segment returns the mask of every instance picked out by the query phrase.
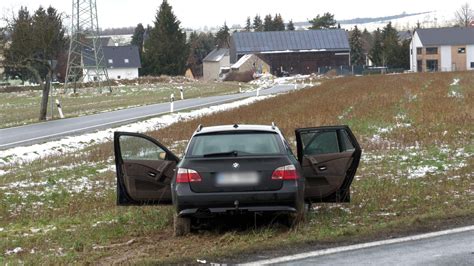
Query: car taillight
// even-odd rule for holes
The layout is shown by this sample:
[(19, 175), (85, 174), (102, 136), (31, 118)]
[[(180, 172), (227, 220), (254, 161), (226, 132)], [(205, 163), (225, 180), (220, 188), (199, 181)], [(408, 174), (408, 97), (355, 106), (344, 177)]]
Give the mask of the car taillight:
[(295, 180), (299, 178), (296, 168), (294, 165), (289, 165), (281, 167), (280, 167), (275, 170), (272, 175), (272, 179), (275, 180)]
[(178, 183), (200, 182), (202, 181), (201, 177), (197, 171), (191, 169), (179, 168), (177, 172), (176, 181)]

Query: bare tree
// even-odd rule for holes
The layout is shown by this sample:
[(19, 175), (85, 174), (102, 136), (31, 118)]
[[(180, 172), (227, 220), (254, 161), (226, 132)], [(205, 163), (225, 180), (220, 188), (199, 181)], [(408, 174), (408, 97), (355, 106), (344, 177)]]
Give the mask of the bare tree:
[(17, 16), (13, 16), (7, 25), (10, 35), (11, 42), (5, 54), (3, 65), (7, 68), (10, 73), (18, 73), (24, 79), (32, 79), (42, 87), (42, 96), (40, 106), (39, 120), (46, 120), (48, 101), (53, 71), (54, 62), (58, 59), (59, 55), (64, 49), (66, 43), (65, 34), (65, 30), (62, 24), (62, 16), (52, 7), (45, 9), (39, 7), (32, 16), (27, 9), (22, 7), (19, 11)]
[(460, 9), (456, 11), (455, 15), (456, 19), (457, 25), (463, 27), (469, 27), (474, 19), (474, 13), (469, 4), (467, 3), (463, 4)]

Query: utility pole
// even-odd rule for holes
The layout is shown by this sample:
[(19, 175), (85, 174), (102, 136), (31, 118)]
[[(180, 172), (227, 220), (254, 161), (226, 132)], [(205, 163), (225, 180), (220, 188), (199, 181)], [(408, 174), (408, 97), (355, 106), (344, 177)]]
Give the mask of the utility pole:
[(102, 44), (99, 34), (99, 30), (97, 10), (96, 0), (72, 0), (72, 10), (70, 44), (68, 56), (68, 60), (65, 83), (64, 87), (66, 91), (70, 83), (74, 83), (74, 93), (76, 93), (76, 82), (95, 82), (101, 92), (103, 84), (112, 92), (109, 82), (107, 67), (103, 51)]

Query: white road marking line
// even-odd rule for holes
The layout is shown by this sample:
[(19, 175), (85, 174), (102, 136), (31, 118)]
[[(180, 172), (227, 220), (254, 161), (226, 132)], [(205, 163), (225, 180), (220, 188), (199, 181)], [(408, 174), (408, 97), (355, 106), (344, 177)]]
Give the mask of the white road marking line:
[[(0, 148), (3, 147), (17, 144), (24, 143), (41, 139), (47, 139), (52, 137), (64, 135), (70, 133), (77, 132), (94, 128), (98, 128), (109, 125), (114, 124), (118, 124), (129, 121), (134, 121), (139, 120), (143, 118), (159, 116), (165, 114), (169, 113), (169, 111), (164, 111), (166, 112), (161, 112), (159, 113), (140, 116), (139, 117), (129, 118), (117, 121), (100, 124), (82, 128), (76, 129), (71, 130), (39, 137), (24, 140), (5, 144), (0, 145)], [(174, 111), (179, 111), (197, 107), (218, 103), (235, 100), (236, 99), (229, 99), (225, 100), (222, 100), (190, 106), (177, 109)]]
[(380, 246), (386, 245), (406, 242), (425, 239), (458, 233), (470, 231), (474, 230), (474, 225), (465, 227), (435, 232), (400, 238), (379, 241), (359, 244), (352, 245), (321, 250), (297, 254), (293, 255), (270, 259), (251, 262), (243, 264), (241, 265), (253, 265), (272, 264), (276, 264), (300, 260), (308, 258), (315, 257), (332, 254), (343, 252), (356, 250)]

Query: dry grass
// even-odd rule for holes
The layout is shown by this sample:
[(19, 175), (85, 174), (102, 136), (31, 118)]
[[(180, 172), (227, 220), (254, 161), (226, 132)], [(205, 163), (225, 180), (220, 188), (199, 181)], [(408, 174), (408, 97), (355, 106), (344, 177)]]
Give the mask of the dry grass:
[[(256, 104), (177, 124), (148, 134), (173, 147), (177, 154), (182, 152), (185, 143), (176, 141), (188, 140), (198, 124), (210, 125), (239, 123), (268, 124), (275, 121), (290, 141), (294, 144), (294, 128), (349, 123), (364, 149), (362, 161), (354, 183), (352, 203), (347, 205), (327, 204), (318, 205), (311, 213), (307, 223), (294, 230), (271, 224), (245, 230), (205, 230), (184, 238), (171, 238), (171, 207), (115, 207), (115, 178), (112, 170), (112, 147), (110, 143), (91, 146), (81, 152), (39, 160), (6, 175), (0, 181), (0, 261), (35, 263), (102, 262), (106, 263), (119, 262), (193, 262), (197, 259), (215, 259), (272, 248), (291, 247), (305, 243), (325, 243), (350, 239), (354, 240), (375, 237), (385, 232), (406, 231), (421, 224), (458, 217), (474, 219), (473, 180), (474, 78), (472, 73), (456, 73), (417, 74), (342, 78), (325, 81), (321, 86), (265, 100)], [(34, 182), (46, 182), (35, 186), (11, 186), (12, 182), (24, 180), (30, 185)], [(16, 247), (23, 248), (18, 254), (5, 255)], [(454, 79), (460, 79), (459, 85), (451, 85)]]

